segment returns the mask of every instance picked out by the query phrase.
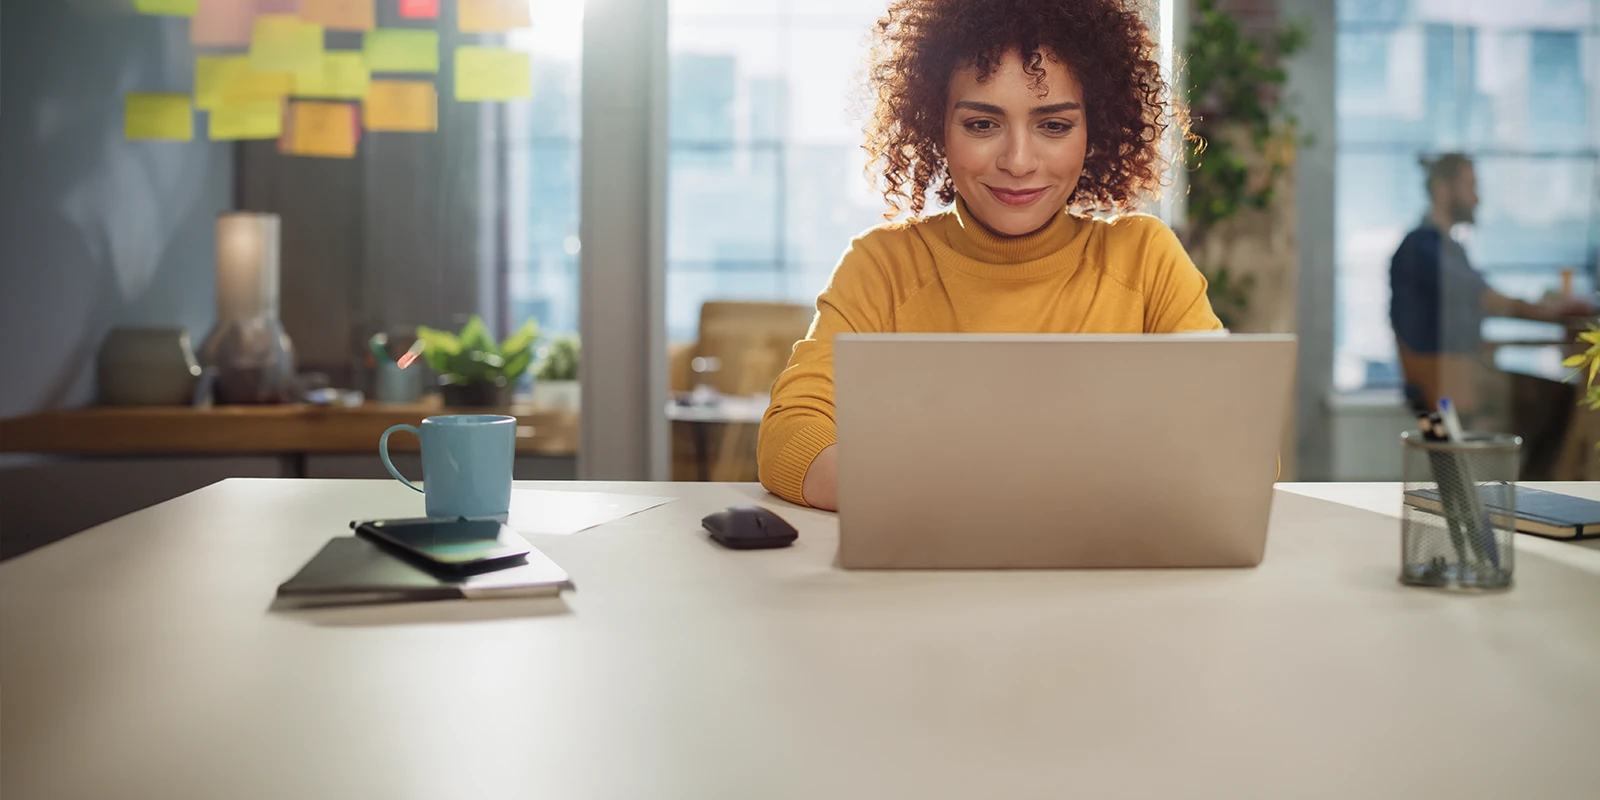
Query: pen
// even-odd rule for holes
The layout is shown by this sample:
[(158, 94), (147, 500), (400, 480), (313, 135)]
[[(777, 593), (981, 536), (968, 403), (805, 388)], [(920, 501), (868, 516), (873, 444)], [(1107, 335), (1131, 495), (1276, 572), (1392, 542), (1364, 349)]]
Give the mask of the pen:
[(387, 350), (387, 335), (381, 331), (372, 335), (368, 342), (369, 348), (377, 360), (377, 364), (381, 365), (385, 363), (394, 363), (394, 359), (390, 355)]
[[(1458, 563), (1465, 564), (1468, 558), (1462, 521), (1466, 514), (1460, 509), (1456, 493), (1440, 486), (1440, 500), (1446, 527), (1449, 533), (1452, 546), (1456, 553)], [(1439, 414), (1418, 414), (1418, 427), (1425, 441), (1434, 442), (1449, 441)], [(1438, 476), (1447, 472), (1450, 467), (1450, 454), (1442, 452), (1431, 452), (1428, 457), (1437, 482)]]
[[(1495, 540), (1495, 531), (1478, 494), (1477, 486), (1466, 466), (1464, 454), (1456, 454), (1461, 498), (1465, 501), (1465, 510), (1469, 515), (1465, 521), (1470, 533), (1475, 526), (1478, 535), (1468, 537), (1472, 544), (1486, 554), (1495, 569), (1500, 569), (1500, 560)], [(1457, 413), (1449, 398), (1441, 397), (1438, 403), (1439, 413), (1450, 442), (1457, 444), (1464, 442), (1465, 435)]]

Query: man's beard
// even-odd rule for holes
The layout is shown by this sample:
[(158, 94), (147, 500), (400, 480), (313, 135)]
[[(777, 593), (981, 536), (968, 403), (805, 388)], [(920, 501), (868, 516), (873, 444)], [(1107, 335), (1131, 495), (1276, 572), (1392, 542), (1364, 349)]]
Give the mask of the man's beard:
[(1456, 203), (1452, 209), (1452, 217), (1456, 224), (1471, 224), (1475, 223), (1475, 205), (1471, 205), (1462, 203)]

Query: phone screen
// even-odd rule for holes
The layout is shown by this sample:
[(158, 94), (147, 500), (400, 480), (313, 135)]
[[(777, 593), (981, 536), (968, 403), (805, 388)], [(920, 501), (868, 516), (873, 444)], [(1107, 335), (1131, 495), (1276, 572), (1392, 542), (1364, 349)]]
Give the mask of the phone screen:
[(504, 524), (494, 520), (390, 520), (361, 523), (357, 530), (438, 563), (456, 567), (526, 555), (532, 549), (527, 541)]

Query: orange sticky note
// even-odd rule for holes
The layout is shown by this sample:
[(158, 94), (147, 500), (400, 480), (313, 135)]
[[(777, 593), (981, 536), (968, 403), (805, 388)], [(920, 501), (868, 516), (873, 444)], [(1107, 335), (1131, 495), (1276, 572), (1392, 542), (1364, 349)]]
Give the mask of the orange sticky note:
[(288, 117), (289, 123), (279, 149), (288, 154), (295, 155), (334, 158), (354, 158), (357, 146), (357, 127), (355, 121), (355, 106), (346, 103), (296, 102), (291, 104)]
[(282, 133), (283, 101), (275, 99), (241, 102), (224, 102), (209, 113), (209, 135), (212, 140), (242, 140), (275, 139)]
[(367, 31), (375, 27), (375, 15), (374, 0), (301, 0), (300, 18), (306, 21), (323, 25), (326, 29), (334, 30)]
[(190, 25), (191, 43), (195, 45), (232, 46), (247, 45), (250, 41), (257, 10), (256, 0), (201, 0)]
[(464, 33), (482, 33), (499, 32), (529, 26), (531, 22), (529, 4), (531, 0), (458, 0), (458, 30)]
[(132, 140), (151, 140), (190, 141), (193, 137), (193, 112), (189, 96), (183, 94), (131, 93), (125, 97), (125, 115), (124, 126), (125, 138)]
[(371, 82), (363, 107), (363, 124), (369, 131), (432, 132), (437, 130), (437, 94), (434, 84), (424, 81), (379, 81)]
[(487, 101), (510, 100), (529, 97), (531, 93), (530, 69), (531, 65), (529, 53), (495, 48), (464, 46), (457, 48), (455, 64), (455, 94), (458, 101)]

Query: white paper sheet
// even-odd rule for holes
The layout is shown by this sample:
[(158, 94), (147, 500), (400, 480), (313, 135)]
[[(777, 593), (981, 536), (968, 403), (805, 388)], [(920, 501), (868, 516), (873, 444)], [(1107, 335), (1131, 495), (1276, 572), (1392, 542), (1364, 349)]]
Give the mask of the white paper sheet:
[(521, 534), (568, 535), (614, 521), (673, 501), (678, 498), (604, 493), (538, 490), (513, 490), (507, 524)]

